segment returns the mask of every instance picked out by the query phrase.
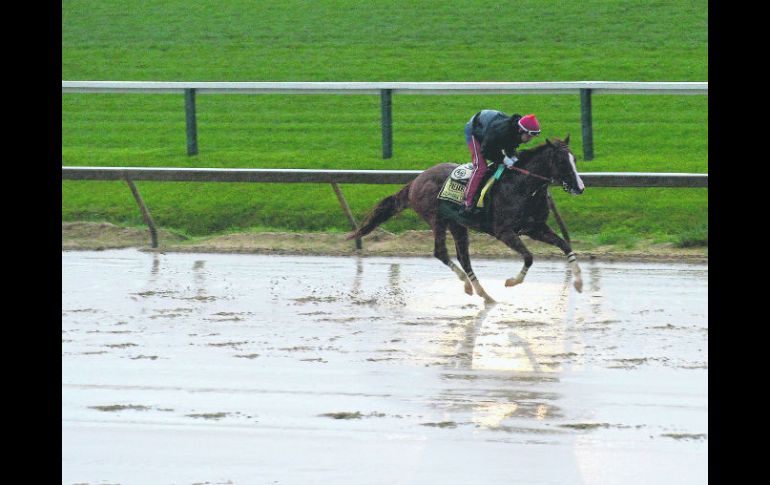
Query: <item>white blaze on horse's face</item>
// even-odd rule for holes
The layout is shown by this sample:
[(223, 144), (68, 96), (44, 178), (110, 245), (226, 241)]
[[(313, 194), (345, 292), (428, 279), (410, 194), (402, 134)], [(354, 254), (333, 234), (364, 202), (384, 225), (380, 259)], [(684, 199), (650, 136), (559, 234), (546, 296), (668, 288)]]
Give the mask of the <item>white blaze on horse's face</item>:
[(574, 174), (577, 186), (575, 190), (571, 190), (572, 193), (577, 195), (582, 193), (585, 189), (585, 186), (582, 180), (577, 171), (574, 155), (570, 151), (568, 154), (570, 163)]

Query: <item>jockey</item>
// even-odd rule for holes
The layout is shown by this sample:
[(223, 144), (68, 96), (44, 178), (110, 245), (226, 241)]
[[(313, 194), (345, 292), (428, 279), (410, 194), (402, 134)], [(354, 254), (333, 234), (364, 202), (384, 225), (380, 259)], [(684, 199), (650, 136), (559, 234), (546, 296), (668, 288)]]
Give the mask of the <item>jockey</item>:
[(473, 210), (473, 198), (487, 170), (487, 160), (493, 164), (504, 163), (509, 169), (518, 161), (516, 150), (520, 144), (529, 142), (532, 138), (540, 134), (540, 124), (534, 114), (521, 115), (515, 114), (509, 117), (505, 113), (495, 110), (482, 110), (474, 115), (465, 126), (465, 138), (472, 158), (473, 170), (465, 194), (464, 211), (469, 212)]

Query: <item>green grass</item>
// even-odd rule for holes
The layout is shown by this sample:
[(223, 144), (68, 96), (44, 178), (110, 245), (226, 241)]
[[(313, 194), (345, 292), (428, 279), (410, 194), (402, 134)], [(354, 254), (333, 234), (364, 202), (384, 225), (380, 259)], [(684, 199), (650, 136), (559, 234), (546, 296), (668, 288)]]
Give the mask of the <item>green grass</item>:
[[(649, 2), (643, 1), (517, 2), (501, 13), (499, 4), (466, 0), (446, 3), (410, 1), (304, 1), (260, 2), (232, 1), (163, 1), (121, 2), (106, 0), (99, 2), (69, 1), (62, 4), (62, 79), (70, 80), (265, 81), (565, 81), (577, 80), (704, 81), (708, 79), (707, 3), (703, 1)], [(368, 95), (198, 95), (197, 100), (199, 156), (186, 157), (184, 102), (181, 95), (123, 94), (62, 94), (62, 165), (378, 169), (424, 169), (438, 162), (469, 160), (462, 133), (465, 121), (482, 107), (539, 114), (545, 137), (570, 135), (580, 171), (708, 172), (708, 100), (706, 96), (598, 95), (593, 97), (594, 161), (580, 161), (582, 150), (579, 98), (572, 95), (396, 95), (393, 99), (394, 158), (381, 160), (379, 97)], [(262, 227), (296, 230), (347, 231), (347, 222), (330, 187), (317, 184), (136, 183), (158, 224), (194, 235)], [(572, 234), (595, 235), (615, 244), (632, 244), (634, 238), (708, 245), (708, 192), (704, 189), (588, 189), (582, 197), (570, 197), (556, 189), (553, 194)], [(64, 181), (62, 185), (62, 220), (104, 220), (127, 224), (141, 224), (141, 217), (125, 183)], [(343, 185), (343, 190), (358, 219), (397, 186)], [(428, 227), (410, 210), (383, 227), (395, 231)]]

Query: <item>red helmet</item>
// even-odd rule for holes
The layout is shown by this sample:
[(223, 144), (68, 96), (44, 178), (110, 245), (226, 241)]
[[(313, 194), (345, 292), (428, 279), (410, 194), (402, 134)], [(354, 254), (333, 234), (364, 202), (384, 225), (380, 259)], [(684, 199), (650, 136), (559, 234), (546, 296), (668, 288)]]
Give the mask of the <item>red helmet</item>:
[(534, 114), (527, 114), (519, 119), (518, 124), (521, 129), (532, 136), (536, 136), (540, 134), (540, 125), (537, 119)]

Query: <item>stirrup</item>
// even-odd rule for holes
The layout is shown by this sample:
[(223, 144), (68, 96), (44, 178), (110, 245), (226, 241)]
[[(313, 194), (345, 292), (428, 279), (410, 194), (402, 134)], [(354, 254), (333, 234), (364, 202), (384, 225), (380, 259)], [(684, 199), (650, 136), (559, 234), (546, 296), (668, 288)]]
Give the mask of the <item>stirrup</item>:
[(479, 210), (475, 205), (469, 206), (463, 205), (460, 212), (460, 213), (464, 215), (473, 215), (478, 214)]

